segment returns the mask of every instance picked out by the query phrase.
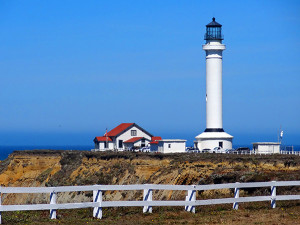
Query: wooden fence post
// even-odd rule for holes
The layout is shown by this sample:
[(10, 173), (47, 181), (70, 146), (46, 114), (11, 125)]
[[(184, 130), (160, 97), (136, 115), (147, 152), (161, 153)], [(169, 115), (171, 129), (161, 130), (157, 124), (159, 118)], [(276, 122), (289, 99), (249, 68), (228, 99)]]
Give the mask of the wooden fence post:
[(99, 219), (103, 218), (102, 217), (102, 209), (101, 205), (102, 201), (102, 191), (100, 190), (94, 190), (93, 193), (93, 202), (95, 202), (99, 203), (100, 206), (98, 207), (94, 207), (93, 212), (93, 217), (95, 217)]
[[(276, 208), (276, 186), (274, 185), (275, 186), (271, 186), (271, 208)], [(273, 181), (271, 182), (275, 182), (277, 181)]]
[[(55, 191), (52, 191), (50, 194), (50, 204), (56, 204), (56, 201), (57, 195)], [(56, 219), (56, 209), (50, 209), (50, 219)]]
[[(185, 200), (188, 201), (196, 201), (196, 191), (194, 190), (188, 190), (188, 193)], [(195, 213), (195, 206), (190, 205), (186, 205), (185, 208), (186, 211), (190, 212)], [(195, 188), (195, 185), (192, 185), (193, 188)]]
[[(239, 198), (239, 196), (240, 188), (238, 187), (236, 187), (234, 193), (234, 198)], [(238, 210), (239, 203), (238, 202), (234, 202), (233, 205), (233, 209)], [(239, 183), (240, 182), (236, 182), (237, 186)]]
[[(151, 189), (144, 189), (143, 196), (143, 201), (152, 201), (152, 194), (153, 190)], [(143, 213), (152, 213), (152, 206), (144, 206), (143, 209)]]

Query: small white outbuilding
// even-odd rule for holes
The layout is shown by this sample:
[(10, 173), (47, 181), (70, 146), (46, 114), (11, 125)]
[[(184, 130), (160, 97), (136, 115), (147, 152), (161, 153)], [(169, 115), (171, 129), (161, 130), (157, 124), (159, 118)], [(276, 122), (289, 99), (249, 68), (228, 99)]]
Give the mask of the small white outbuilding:
[(258, 142), (254, 143), (251, 144), (253, 144), (253, 148), (254, 152), (264, 154), (271, 154), (280, 153), (280, 143), (278, 142)]
[(186, 146), (186, 140), (180, 139), (164, 139), (162, 140), (158, 140), (158, 152), (163, 153), (181, 153), (185, 152)]

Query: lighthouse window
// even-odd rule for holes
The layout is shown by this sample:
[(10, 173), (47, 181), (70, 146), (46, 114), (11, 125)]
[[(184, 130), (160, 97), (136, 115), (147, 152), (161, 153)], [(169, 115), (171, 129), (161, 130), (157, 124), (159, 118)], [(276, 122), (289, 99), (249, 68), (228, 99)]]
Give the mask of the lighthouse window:
[(216, 39), (222, 38), (221, 29), (220, 27), (207, 27), (207, 31), (206, 36), (207, 38)]
[(168, 144), (168, 148), (171, 148), (171, 144)]

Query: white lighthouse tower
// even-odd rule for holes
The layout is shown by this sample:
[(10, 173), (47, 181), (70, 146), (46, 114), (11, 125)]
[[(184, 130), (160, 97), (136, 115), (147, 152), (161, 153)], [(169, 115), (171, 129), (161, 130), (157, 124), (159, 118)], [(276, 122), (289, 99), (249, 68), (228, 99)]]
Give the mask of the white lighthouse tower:
[(216, 147), (226, 148), (231, 149), (233, 136), (230, 135), (223, 131), (222, 110), (222, 53), (225, 49), (225, 45), (221, 43), (223, 39), (222, 30), (222, 25), (216, 22), (214, 17), (212, 18), (212, 22), (206, 25), (206, 32), (205, 36), (206, 44), (202, 46), (206, 53), (206, 127), (205, 131), (196, 137), (195, 145), (201, 150), (206, 149), (212, 149), (212, 150)]

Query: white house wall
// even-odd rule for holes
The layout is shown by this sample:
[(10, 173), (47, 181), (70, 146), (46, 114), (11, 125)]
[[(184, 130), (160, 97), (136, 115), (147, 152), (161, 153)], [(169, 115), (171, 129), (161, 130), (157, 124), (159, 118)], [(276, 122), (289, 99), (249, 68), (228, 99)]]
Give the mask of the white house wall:
[(163, 153), (164, 142), (163, 144), (163, 142), (159, 142), (158, 145), (158, 152)]
[(114, 142), (107, 142), (108, 146), (108, 148), (104, 148), (105, 142), (99, 142), (99, 143), (98, 147), (96, 142), (95, 147), (95, 149), (104, 150), (112, 150), (114, 146), (113, 143)]
[[(162, 153), (178, 153), (185, 152), (186, 144), (186, 142), (169, 142), (159, 141), (158, 147), (158, 151)], [(169, 144), (171, 145), (169, 148)]]
[(258, 146), (257, 144), (256, 150), (257, 148), (257, 153), (270, 153), (268, 154), (276, 153), (280, 153), (280, 145), (264, 145), (259, 144)]

